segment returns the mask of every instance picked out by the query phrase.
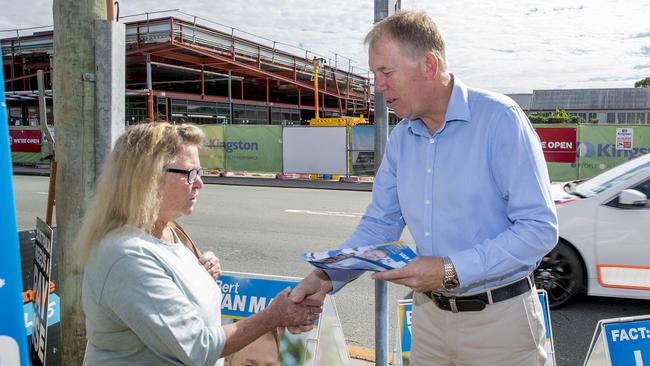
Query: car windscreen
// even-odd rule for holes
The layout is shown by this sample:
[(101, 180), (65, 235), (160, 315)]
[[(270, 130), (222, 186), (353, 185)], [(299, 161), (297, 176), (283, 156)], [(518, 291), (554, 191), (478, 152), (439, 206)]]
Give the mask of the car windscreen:
[(626, 180), (642, 171), (650, 169), (650, 155), (646, 155), (630, 161), (613, 168), (579, 184), (574, 188), (574, 192), (584, 197), (590, 197), (599, 193)]

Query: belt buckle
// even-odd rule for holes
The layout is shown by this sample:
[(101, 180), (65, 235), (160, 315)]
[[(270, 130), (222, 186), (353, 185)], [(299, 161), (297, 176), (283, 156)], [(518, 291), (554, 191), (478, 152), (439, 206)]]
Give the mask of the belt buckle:
[(458, 313), (459, 311), (456, 302), (456, 298), (454, 297), (449, 297), (449, 302), (452, 313)]

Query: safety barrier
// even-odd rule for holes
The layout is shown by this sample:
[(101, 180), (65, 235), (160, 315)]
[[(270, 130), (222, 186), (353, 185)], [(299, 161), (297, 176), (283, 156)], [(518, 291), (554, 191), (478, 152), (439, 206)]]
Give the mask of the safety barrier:
[[(289, 179), (298, 175), (298, 179), (321, 179), (326, 180), (355, 179), (348, 177), (369, 176), (374, 175), (374, 126), (322, 127), (306, 127), (267, 125), (200, 125), (206, 136), (204, 147), (199, 152), (202, 165), (210, 171), (221, 172), (274, 173), (280, 178)], [(589, 178), (633, 158), (650, 152), (650, 125), (602, 125), (536, 124), (535, 127), (542, 140), (551, 181), (563, 181)], [(12, 145), (12, 160), (14, 164), (36, 164), (49, 162), (46, 158), (48, 153), (47, 142), (38, 127), (27, 127), (9, 126)]]

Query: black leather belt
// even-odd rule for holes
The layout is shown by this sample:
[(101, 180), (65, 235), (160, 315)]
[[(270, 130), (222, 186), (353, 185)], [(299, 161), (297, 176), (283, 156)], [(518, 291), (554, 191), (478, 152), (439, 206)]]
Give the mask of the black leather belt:
[(475, 295), (460, 297), (451, 297), (432, 291), (422, 293), (432, 300), (440, 309), (455, 312), (453, 313), (468, 311), (480, 311), (484, 309), (487, 304), (491, 304), (506, 300), (524, 293), (530, 290), (534, 284), (531, 274), (522, 279), (513, 283)]

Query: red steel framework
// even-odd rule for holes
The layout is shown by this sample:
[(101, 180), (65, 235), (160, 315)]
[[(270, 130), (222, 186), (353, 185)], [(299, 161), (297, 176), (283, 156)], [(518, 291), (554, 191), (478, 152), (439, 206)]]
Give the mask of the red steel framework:
[[(230, 33), (210, 28), (193, 21), (189, 21), (171, 16), (126, 23), (126, 57), (127, 85), (143, 84), (143, 88), (126, 88), (130, 95), (148, 95), (148, 117), (153, 118), (153, 96), (295, 108), (302, 110), (314, 110), (314, 105), (321, 105), (319, 109), (332, 115), (346, 115), (371, 114), (372, 104), (369, 78), (352, 72), (352, 67), (348, 64), (348, 71), (333, 65), (319, 65), (317, 91), (315, 87), (312, 63), (317, 57), (299, 56), (280, 49), (277, 42), (267, 45), (235, 35), (235, 28), (231, 29)], [(5, 81), (7, 93), (35, 90), (36, 69), (43, 69), (47, 75), (52, 71), (51, 60), (47, 60), (53, 49), (53, 31), (46, 31), (27, 36), (2, 39), (3, 65), (9, 65), (9, 76)], [(162, 69), (167, 66), (194, 70), (201, 75), (199, 90), (168, 89), (156, 87), (146, 88), (153, 78), (144, 71), (149, 61)], [(229, 79), (228, 93), (207, 91), (205, 78), (206, 74), (220, 74)], [(156, 75), (157, 84), (164, 84), (164, 76)], [(233, 79), (238, 86), (239, 90), (232, 90)], [(313, 96), (318, 95), (318, 102)]]

